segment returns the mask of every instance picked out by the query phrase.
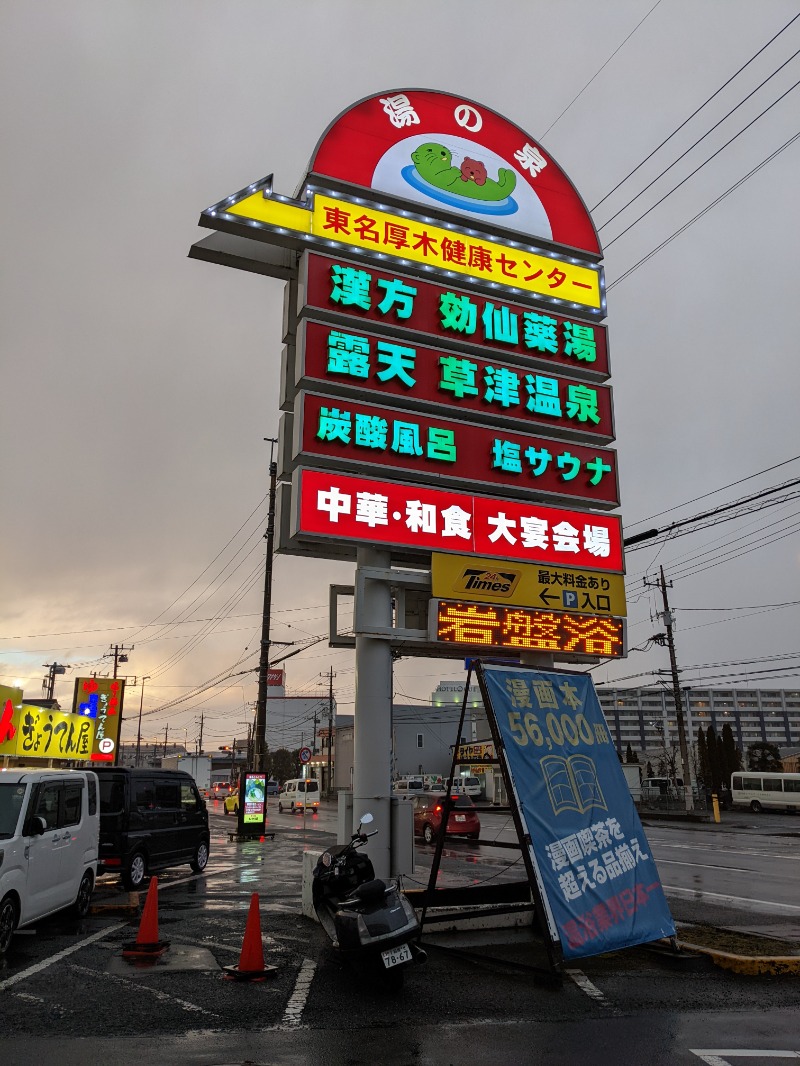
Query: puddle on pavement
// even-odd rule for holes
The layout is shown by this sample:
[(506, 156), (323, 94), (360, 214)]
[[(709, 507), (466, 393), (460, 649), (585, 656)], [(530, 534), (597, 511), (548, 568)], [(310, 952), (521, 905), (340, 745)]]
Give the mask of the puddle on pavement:
[(130, 977), (135, 976), (145, 976), (154, 972), (183, 971), (199, 970), (206, 971), (220, 970), (220, 966), (212, 952), (206, 948), (182, 944), (171, 944), (163, 954), (153, 959), (138, 959), (128, 960), (119, 955), (112, 956), (105, 967), (106, 972)]

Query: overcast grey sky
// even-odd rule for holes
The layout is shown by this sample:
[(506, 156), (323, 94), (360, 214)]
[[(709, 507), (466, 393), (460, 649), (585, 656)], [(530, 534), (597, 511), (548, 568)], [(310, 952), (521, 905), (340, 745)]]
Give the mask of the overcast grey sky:
[[(797, 14), (795, 3), (734, 0), (559, 0), (316, 2), (6, 0), (0, 9), (0, 111), (2, 126), (2, 497), (5, 509), (0, 684), (20, 680), (28, 697), (41, 695), (42, 663), (72, 666), (55, 690), (67, 701), (75, 674), (109, 667), (101, 658), (113, 641), (136, 644), (125, 670), (148, 680), (143, 707), (151, 712), (211, 678), (251, 667), (258, 641), (268, 450), (262, 439), (278, 431), (281, 283), (187, 259), (201, 209), (273, 171), (276, 191), (292, 194), (321, 131), (354, 100), (392, 88), (419, 87), (456, 92), (493, 108), (537, 137), (568, 174), (590, 209)], [(792, 144), (630, 275), (622, 275), (798, 133), (800, 57), (787, 65), (599, 235), (607, 248), (608, 315), (624, 522), (627, 532), (686, 516), (800, 476), (798, 461), (674, 512), (672, 508), (800, 455), (797, 425), (797, 178), (800, 143)], [(717, 664), (785, 655), (792, 674), (774, 679), (774, 662), (750, 662), (751, 680), (774, 688), (800, 685), (797, 607), (719, 613), (701, 609), (783, 604), (799, 598), (797, 507), (789, 502), (715, 529), (631, 553), (628, 560), (631, 647), (659, 632), (655, 597), (641, 582), (661, 564), (674, 579), (678, 655), (686, 684), (728, 684)], [(799, 19), (593, 214), (602, 224), (800, 48)], [(351, 578), (350, 565), (279, 558), (275, 569), (273, 637), (287, 642), (326, 633), (327, 584)], [(254, 674), (147, 717), (148, 731), (193, 739), (201, 709), (211, 745), (244, 730), (245, 705), (255, 698)], [(340, 710), (353, 709), (353, 654), (330, 651), (324, 641), (287, 662), (290, 692), (317, 692), (318, 675), (333, 665)], [(440, 678), (462, 677), (461, 661), (404, 660), (395, 667), (396, 696), (427, 697)], [(594, 673), (602, 681), (669, 667), (666, 649), (655, 647)], [(752, 126), (639, 222), (639, 216), (752, 120)], [(748, 549), (758, 548), (714, 566), (720, 552)]]

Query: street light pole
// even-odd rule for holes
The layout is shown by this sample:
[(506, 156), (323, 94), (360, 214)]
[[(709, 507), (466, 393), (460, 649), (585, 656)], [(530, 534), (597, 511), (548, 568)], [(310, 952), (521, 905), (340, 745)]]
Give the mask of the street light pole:
[(141, 737), (141, 727), (144, 689), (144, 682), (152, 677), (150, 675), (145, 675), (141, 680), (140, 708), (139, 708), (137, 736), (136, 755), (135, 763), (136, 767), (140, 767)]

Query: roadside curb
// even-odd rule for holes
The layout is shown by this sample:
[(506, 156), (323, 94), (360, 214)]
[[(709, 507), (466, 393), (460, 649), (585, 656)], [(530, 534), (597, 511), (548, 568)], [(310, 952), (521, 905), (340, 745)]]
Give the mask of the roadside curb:
[(718, 967), (743, 975), (800, 975), (800, 956), (744, 956), (721, 951), (678, 939), (678, 946), (683, 950), (705, 955)]

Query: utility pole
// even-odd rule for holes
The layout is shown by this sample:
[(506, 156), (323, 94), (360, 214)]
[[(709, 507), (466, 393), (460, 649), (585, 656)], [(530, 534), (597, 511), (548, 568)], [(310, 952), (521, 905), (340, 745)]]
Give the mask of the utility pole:
[(168, 756), (167, 755), (168, 727), (168, 723), (165, 727), (164, 753), (164, 757)]
[(693, 810), (692, 785), (688, 747), (686, 734), (683, 702), (680, 685), (673, 631), (673, 619), (668, 602), (667, 585), (663, 565), (660, 569), (660, 580), (658, 584), (662, 593), (663, 609), (661, 616), (665, 626), (667, 644), (669, 652), (673, 689), (673, 697), (675, 709), (682, 766), (686, 811)]
[(332, 786), (332, 754), (333, 732), (333, 680), (334, 674), (331, 666), (329, 669), (329, 695), (328, 718), (328, 740), (327, 763), (327, 798), (330, 799), (333, 791)]
[(43, 682), (43, 697), (51, 701), (54, 697), (54, 688), (56, 675), (62, 675), (66, 673), (66, 667), (54, 661), (52, 664), (42, 664), (48, 671), (48, 675)]
[(133, 645), (127, 648), (123, 645), (111, 645), (109, 651), (109, 655), (113, 654), (114, 658), (113, 678), (116, 679), (118, 674), (118, 664), (128, 662), (128, 657), (125, 653), (133, 650)]
[(269, 486), (269, 504), (267, 528), (265, 536), (267, 541), (262, 622), (261, 647), (258, 675), (258, 687), (254, 744), (254, 769), (261, 772), (266, 772), (266, 727), (269, 665), (270, 657), (270, 631), (271, 597), (277, 473), (277, 464), (273, 458), (274, 446), (278, 443), (276, 438), (264, 438), (270, 445)]
[(145, 675), (141, 680), (140, 708), (139, 709), (135, 764), (138, 768), (140, 765), (141, 741), (141, 728), (143, 701), (144, 689), (144, 682), (149, 679), (150, 679), (151, 675)]
[(231, 751), (231, 759), (230, 782), (232, 786), (234, 782), (235, 759), (236, 755), (236, 739), (234, 736)]
[(201, 712), (198, 743), (197, 756), (202, 755), (203, 747), (203, 739), (204, 717), (204, 713)]

